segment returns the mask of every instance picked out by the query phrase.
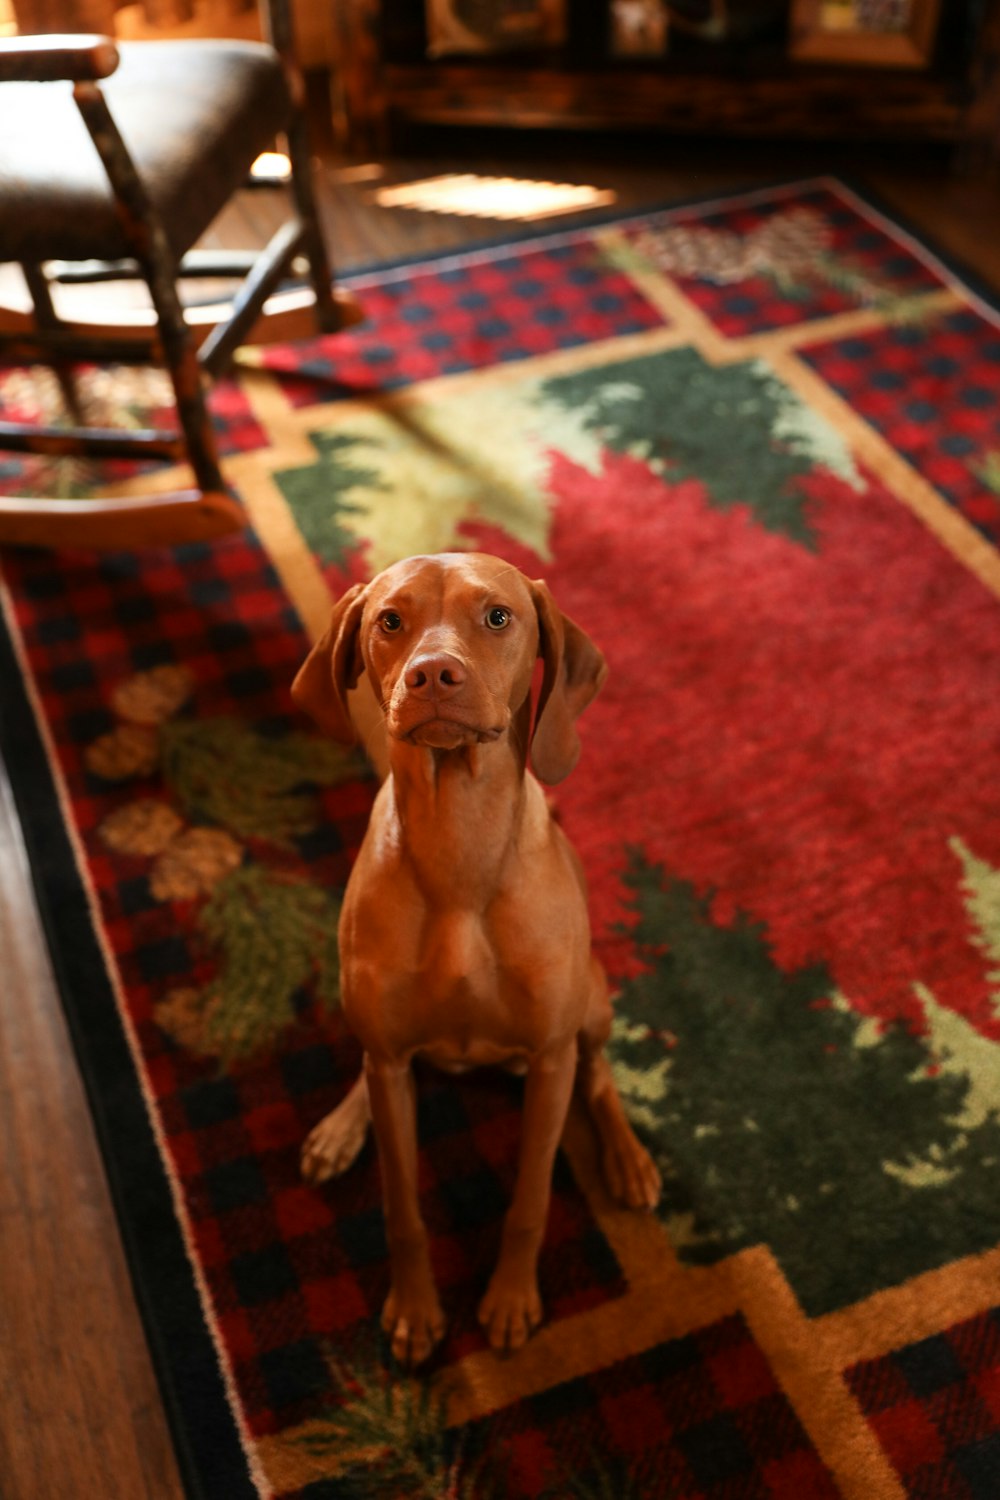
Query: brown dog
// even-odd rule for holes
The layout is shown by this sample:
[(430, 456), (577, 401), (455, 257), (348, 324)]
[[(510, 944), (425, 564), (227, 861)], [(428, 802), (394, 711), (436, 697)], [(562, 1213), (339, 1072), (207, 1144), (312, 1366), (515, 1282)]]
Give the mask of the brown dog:
[[(293, 697), (335, 739), (355, 740), (346, 694), (366, 671), (385, 715), (391, 773), (378, 794), (368, 831), (347, 885), (340, 929), (343, 1014), (364, 1048), (364, 1072), (341, 1104), (314, 1129), (303, 1150), (304, 1176), (319, 1183), (352, 1163), (373, 1121), (381, 1166), (392, 1282), (381, 1320), (398, 1359), (415, 1364), (429, 1354), (444, 1328), (418, 1202), (415, 1102), (411, 1060), (419, 1055), (452, 1072), (497, 1062), (527, 1073), (516, 1189), (504, 1223), (499, 1260), (478, 1313), (495, 1349), (519, 1348), (542, 1318), (535, 1270), (547, 1220), (553, 1162), (576, 1079), (600, 1136), (606, 1177), (614, 1197), (633, 1208), (651, 1208), (659, 1196), (659, 1174), (626, 1120), (603, 1049), (613, 1019), (604, 974), (591, 952), (584, 879), (578, 858), (552, 818), (539, 783), (525, 767), (530, 743), (534, 771), (549, 784), (570, 772), (580, 749), (573, 722), (597, 693), (606, 674), (604, 658), (584, 633), (555, 607), (547, 588), (496, 558), (478, 553), (409, 558), (345, 594), (293, 685)], [(532, 678), (539, 655), (545, 665), (532, 735)]]

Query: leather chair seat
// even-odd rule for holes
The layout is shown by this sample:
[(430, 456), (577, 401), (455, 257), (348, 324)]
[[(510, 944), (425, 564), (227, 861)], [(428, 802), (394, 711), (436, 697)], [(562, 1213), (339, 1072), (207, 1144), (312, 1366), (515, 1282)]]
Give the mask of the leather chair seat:
[[(258, 43), (198, 40), (121, 43), (119, 69), (101, 84), (114, 118), (178, 258), (193, 245), (233, 193), (245, 181), (252, 161), (288, 123), (290, 101), (280, 63), (272, 49)], [(132, 253), (118, 222), (106, 173), (75, 104), (69, 83), (15, 83), (0, 85), (0, 261), (120, 259)]]

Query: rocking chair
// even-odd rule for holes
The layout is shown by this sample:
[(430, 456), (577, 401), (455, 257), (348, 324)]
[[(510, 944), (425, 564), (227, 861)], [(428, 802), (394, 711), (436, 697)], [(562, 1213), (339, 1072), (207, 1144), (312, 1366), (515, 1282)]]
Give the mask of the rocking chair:
[[(59, 377), (75, 426), (42, 426), (0, 421), (0, 450), (58, 456), (188, 461), (196, 485), (167, 494), (73, 500), (0, 497), (0, 543), (100, 547), (169, 544), (218, 536), (244, 525), (243, 511), (227, 491), (205, 402), (202, 375), (219, 376), (242, 343), (336, 331), (361, 319), (353, 298), (333, 286), (312, 190), (301, 75), (293, 61), (287, 0), (265, 0), (265, 44), (233, 41), (157, 41), (120, 44), (104, 36), (37, 36), (0, 41), (0, 262), (20, 263), (35, 311), (0, 306), (0, 357), (6, 364), (48, 364)], [(162, 364), (168, 373), (177, 407), (178, 430), (95, 428), (81, 421), (72, 376), (75, 363), (108, 361)], [(294, 212), (259, 254), (194, 252), (192, 247), (234, 192), (246, 183), (253, 160), (282, 133), (288, 142)], [(59, 317), (52, 294), (52, 283), (138, 278), (145, 280), (153, 307), (127, 323), (101, 325)], [(244, 277), (230, 307), (182, 309), (177, 287), (178, 276)], [(279, 289), (305, 260), (308, 287)]]

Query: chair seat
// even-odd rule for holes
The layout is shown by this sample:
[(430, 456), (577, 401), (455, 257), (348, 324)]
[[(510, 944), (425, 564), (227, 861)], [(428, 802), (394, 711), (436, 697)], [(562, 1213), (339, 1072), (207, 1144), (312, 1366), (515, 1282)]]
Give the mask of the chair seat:
[[(192, 246), (247, 175), (252, 161), (288, 123), (290, 102), (280, 62), (271, 48), (258, 43), (198, 40), (121, 43), (119, 69), (101, 85), (114, 118), (163, 223), (174, 254), (179, 257)], [(119, 259), (131, 254), (115, 213), (114, 202), (104, 169), (74, 102), (70, 84), (0, 84), (0, 261)]]

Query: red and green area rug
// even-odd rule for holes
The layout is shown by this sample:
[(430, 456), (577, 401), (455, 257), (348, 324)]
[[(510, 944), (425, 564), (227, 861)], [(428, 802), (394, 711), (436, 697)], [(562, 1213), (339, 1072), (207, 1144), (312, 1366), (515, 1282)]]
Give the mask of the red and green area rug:
[[(273, 351), (217, 393), (215, 411), (252, 529), (221, 544), (146, 555), (10, 554), (4, 557), (3, 743), (30, 847), (38, 891), (190, 1495), (360, 1500), (367, 1496), (851, 1500), (997, 1500), (1000, 1484), (1000, 315), (908, 233), (843, 185), (816, 180), (354, 277), (368, 322), (338, 338)], [(288, 685), (338, 592), (399, 556), (455, 546), (495, 551), (539, 577), (607, 652), (611, 680), (583, 721), (584, 755), (557, 808), (589, 871), (596, 945), (619, 988), (612, 1054), (623, 1096), (664, 1170), (664, 1204), (654, 1217), (619, 1212), (604, 1194), (585, 1121), (569, 1120), (541, 1270), (548, 1320), (523, 1353), (499, 1360), (486, 1346), (473, 1313), (495, 1257), (518, 1132), (519, 1085), (504, 1077), (420, 1078), (421, 1186), (450, 1330), (428, 1370), (415, 1379), (390, 1366), (377, 1329), (387, 1272), (375, 1151), (319, 1191), (299, 1180), (301, 1140), (355, 1078), (360, 1056), (337, 1016), (336, 910), (373, 793), (361, 761), (323, 744), (291, 710)], [(4, 374), (0, 400), (21, 410), (35, 400), (18, 371)], [(5, 469), (4, 483), (56, 482)]]

